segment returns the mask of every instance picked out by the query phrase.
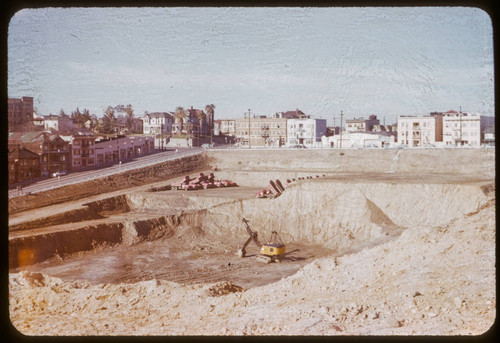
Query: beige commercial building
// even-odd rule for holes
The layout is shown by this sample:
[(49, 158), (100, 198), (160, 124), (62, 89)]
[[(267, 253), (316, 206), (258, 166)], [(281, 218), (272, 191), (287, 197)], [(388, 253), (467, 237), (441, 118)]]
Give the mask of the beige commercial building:
[(455, 111), (450, 111), (443, 113), (443, 141), (446, 146), (455, 145), (453, 146), (469, 145), (473, 147), (479, 147), (481, 143), (481, 129), (480, 116), (476, 114), (463, 113), (459, 113)]
[(434, 146), (442, 134), (442, 130), (440, 127), (441, 118), (437, 116), (400, 116), (397, 120), (397, 124), (398, 130), (397, 134), (398, 140), (398, 144), (410, 147), (425, 147)]
[(236, 137), (241, 146), (260, 147), (280, 147), (286, 145), (287, 133), (287, 118), (270, 118), (263, 116), (258, 116), (249, 118), (235, 119)]

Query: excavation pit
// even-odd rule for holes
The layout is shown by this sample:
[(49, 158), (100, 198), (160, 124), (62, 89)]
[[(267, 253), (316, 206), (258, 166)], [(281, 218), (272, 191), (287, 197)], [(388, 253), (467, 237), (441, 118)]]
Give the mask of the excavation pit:
[[(305, 265), (319, 258), (333, 255), (340, 256), (378, 245), (396, 238), (409, 226), (425, 227), (443, 225), (468, 213), (476, 211), (488, 201), (495, 186), (482, 182), (460, 184), (450, 183), (423, 183), (417, 178), (406, 178), (403, 183), (398, 176), (365, 175), (365, 179), (347, 180), (341, 175), (307, 178), (291, 183), (280, 197), (273, 199), (257, 199), (255, 195), (260, 188), (243, 186), (231, 188), (190, 191), (140, 191), (83, 203), (81, 209), (55, 214), (46, 218), (36, 218), (12, 225), (9, 262), (13, 272), (24, 270), (40, 272), (68, 281), (83, 280), (95, 283), (128, 283), (156, 279), (188, 284), (228, 281), (247, 289), (275, 282), (296, 272)], [(287, 254), (281, 263), (264, 264), (257, 262), (258, 248), (252, 243), (248, 246), (246, 258), (239, 258), (235, 253), (248, 237), (241, 218), (248, 219), (253, 230), (258, 232), (261, 241), (265, 241), (273, 231), (278, 231), (287, 246)], [(78, 211), (84, 214), (76, 221)]]
[[(85, 184), (36, 196), (44, 203), (33, 203), (34, 197), (9, 200), (9, 310), (12, 323), (22, 334), (41, 335), (282, 335), (471, 335), (485, 333), (496, 319), (495, 268), (495, 152), (488, 149), (372, 149), (336, 151), (208, 151), (190, 164), (177, 166), (177, 162), (141, 172), (140, 182), (109, 191), (129, 178), (125, 175), (114, 180), (100, 180), (94, 189)], [(246, 218), (263, 242), (275, 229), (286, 244), (288, 254), (282, 263), (264, 264), (255, 262), (257, 247), (252, 243), (247, 247), (248, 257), (241, 259), (235, 253), (248, 237), (240, 218)], [(176, 193), (168, 191), (166, 185), (185, 176), (212, 170), (206, 166), (217, 166), (216, 176), (238, 182), (239, 188)], [(276, 199), (256, 199), (255, 194), (271, 180), (302, 177)]]

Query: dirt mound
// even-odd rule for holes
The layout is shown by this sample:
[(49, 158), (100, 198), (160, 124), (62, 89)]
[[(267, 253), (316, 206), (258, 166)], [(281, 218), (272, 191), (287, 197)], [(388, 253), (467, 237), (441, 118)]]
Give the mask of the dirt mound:
[(216, 297), (223, 296), (232, 293), (239, 292), (243, 292), (246, 290), (242, 287), (238, 286), (226, 281), (222, 282), (217, 283), (209, 288), (208, 291), (209, 296)]

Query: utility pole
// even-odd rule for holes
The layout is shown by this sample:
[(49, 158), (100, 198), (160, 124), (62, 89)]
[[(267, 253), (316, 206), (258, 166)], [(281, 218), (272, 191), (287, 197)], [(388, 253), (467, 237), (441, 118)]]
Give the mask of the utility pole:
[(248, 109), (249, 112), (248, 113), (249, 127), (248, 128), (249, 144), (249, 150), (251, 147), (251, 134), (250, 136), (251, 124), (250, 120), (251, 118), (250, 111), (252, 110)]
[(460, 146), (464, 145), (462, 143), (462, 114), (461, 105), (460, 108), (459, 114), (460, 128)]
[(342, 127), (343, 115), (343, 111), (341, 111), (341, 116), (340, 131), (340, 148), (342, 148)]
[(50, 178), (50, 133), (46, 136), (48, 137), (47, 146), (47, 169), (48, 175)]
[(120, 163), (120, 149), (119, 145), (118, 130), (116, 130), (116, 135), (117, 149), (117, 153), (118, 163)]
[(164, 144), (163, 146), (164, 142), (163, 131), (164, 130), (163, 127), (164, 123), (163, 125), (164, 118), (165, 117), (161, 118), (161, 129), (160, 127), (161, 131), (161, 149), (163, 152), (164, 148)]

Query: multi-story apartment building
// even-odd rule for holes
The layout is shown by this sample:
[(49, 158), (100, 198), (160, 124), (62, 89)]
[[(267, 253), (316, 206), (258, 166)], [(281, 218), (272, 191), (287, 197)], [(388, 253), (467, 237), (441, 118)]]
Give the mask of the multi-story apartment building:
[(437, 128), (436, 121), (439, 121), (436, 116), (400, 116), (397, 120), (397, 124), (398, 130), (397, 135), (398, 139), (398, 143), (410, 147), (420, 147), (431, 146), (436, 143), (436, 132)]
[(9, 131), (13, 132), (18, 130), (29, 124), (32, 124), (34, 111), (33, 104), (33, 97), (27, 97), (25, 96), (20, 99), (16, 98), (8, 98), (8, 121)]
[(370, 115), (368, 121), (363, 118), (356, 118), (348, 120), (345, 121), (345, 129), (346, 133), (357, 132), (361, 132), (372, 131), (374, 126), (376, 125), (380, 125), (380, 122), (375, 115)]
[(92, 130), (80, 129), (75, 132), (72, 136), (71, 153), (71, 169), (74, 170), (85, 169), (89, 167), (94, 167), (96, 159), (96, 154), (94, 145), (95, 143), (95, 136)]
[(249, 116), (248, 118), (235, 119), (236, 137), (241, 146), (260, 147), (280, 147), (285, 145), (287, 136), (287, 118), (269, 118), (265, 116), (259, 116), (253, 117)]
[(152, 134), (156, 135), (161, 134), (168, 135), (172, 133), (172, 127), (174, 123), (174, 114), (171, 112), (155, 112), (153, 113), (147, 113), (141, 118), (143, 122), (143, 133), (148, 135)]
[(233, 119), (221, 119), (220, 122), (220, 134), (228, 136), (236, 136), (236, 121)]
[(291, 146), (299, 144), (304, 145), (308, 147), (315, 147), (321, 144), (321, 137), (325, 135), (327, 130), (326, 123), (326, 119), (319, 119), (306, 118), (302, 119), (287, 119), (287, 145)]
[(481, 121), (479, 115), (453, 111), (449, 111), (444, 113), (443, 114), (443, 141), (445, 146), (456, 145), (454, 146), (468, 145), (475, 147), (479, 147), (481, 143)]

